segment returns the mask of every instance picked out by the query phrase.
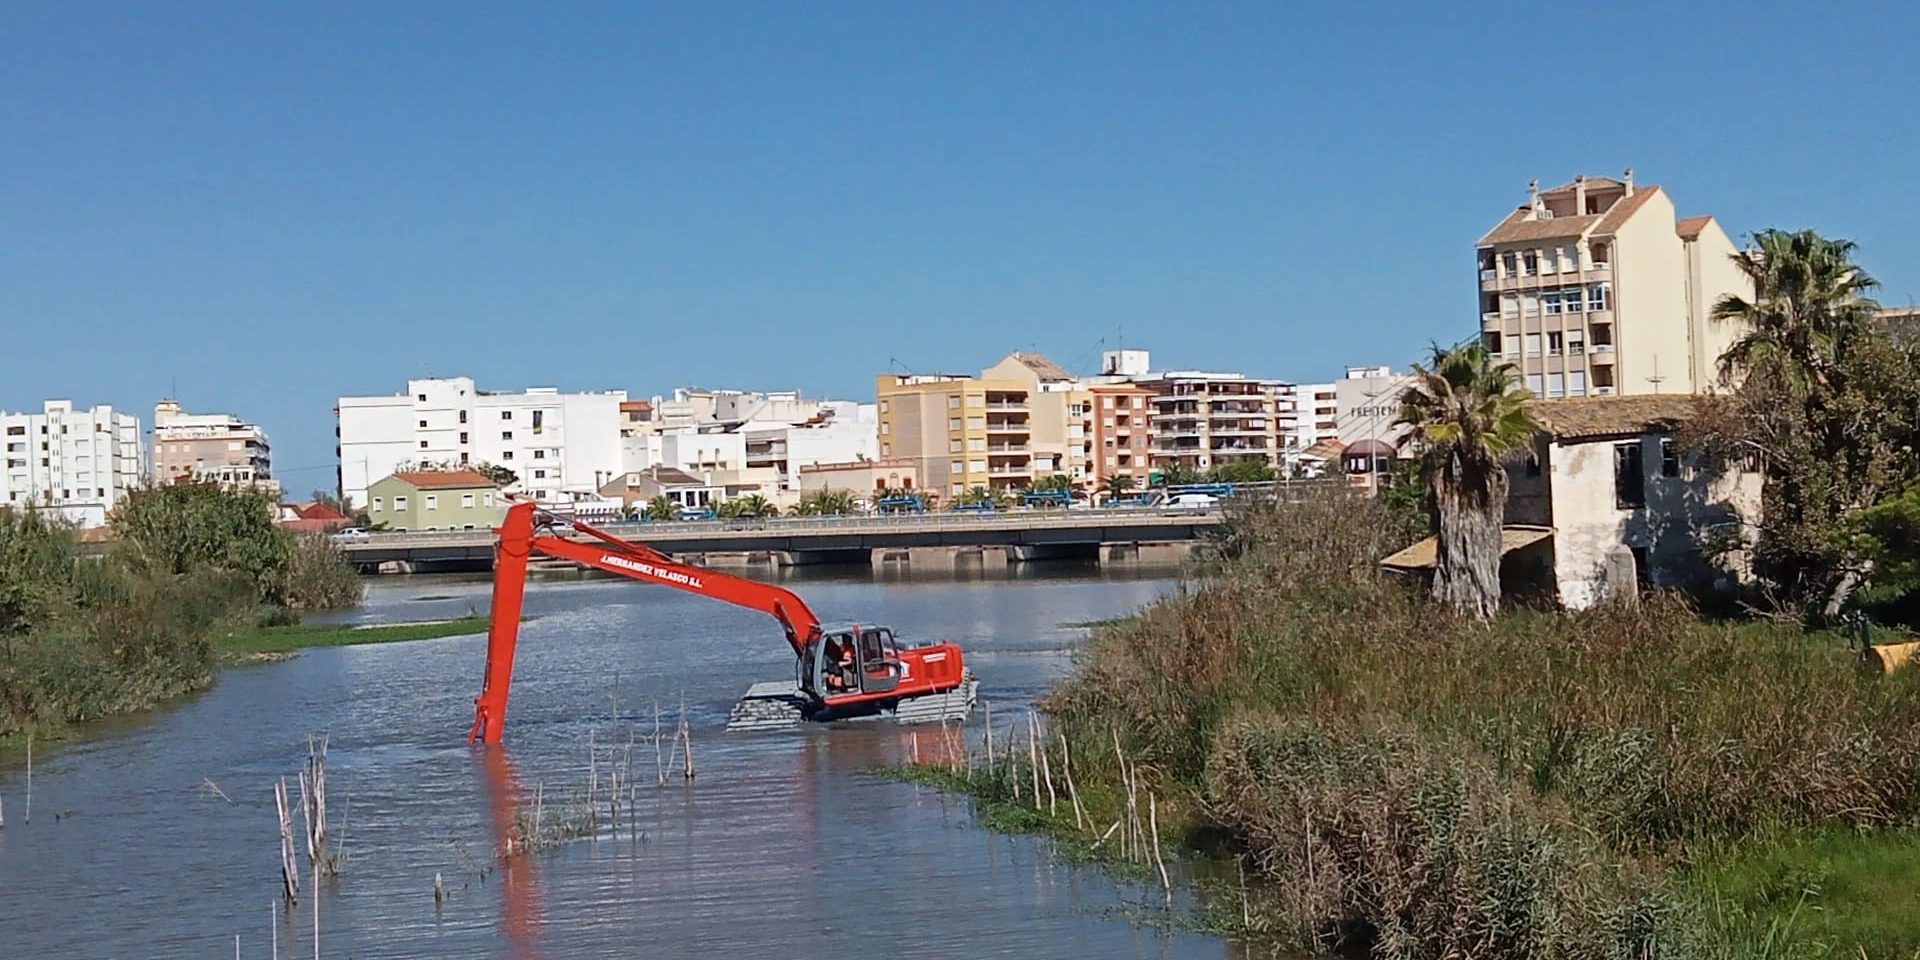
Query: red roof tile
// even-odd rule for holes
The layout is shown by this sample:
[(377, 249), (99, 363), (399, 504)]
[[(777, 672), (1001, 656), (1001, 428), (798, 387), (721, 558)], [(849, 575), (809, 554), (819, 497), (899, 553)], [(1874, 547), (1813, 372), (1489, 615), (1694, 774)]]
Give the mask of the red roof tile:
[(496, 487), (495, 483), (486, 475), (472, 469), (444, 471), (413, 471), (395, 472), (392, 476), (418, 489), (438, 489), (484, 487)]
[(1689, 241), (1696, 240), (1707, 225), (1713, 221), (1712, 216), (1699, 216), (1682, 219), (1676, 224), (1676, 230), (1681, 239)]

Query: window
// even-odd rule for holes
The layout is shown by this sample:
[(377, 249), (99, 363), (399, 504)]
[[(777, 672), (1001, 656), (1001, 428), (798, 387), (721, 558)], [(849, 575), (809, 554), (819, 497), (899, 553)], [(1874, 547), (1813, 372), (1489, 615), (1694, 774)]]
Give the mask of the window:
[(419, 448), (424, 450), (428, 448), (428, 441), (422, 439), (419, 443)]
[(983, 394), (969, 394), (966, 399), (967, 406), (972, 407), (985, 406), (985, 398)]
[(1579, 355), (1584, 353), (1584, 331), (1578, 330), (1568, 330), (1566, 334), (1567, 354), (1572, 355)]
[(423, 393), (417, 395), (417, 401), (423, 403), (427, 401), (427, 395)]
[(468, 413), (465, 409), (458, 412), (458, 423), (465, 424), (468, 422)]
[(511, 441), (513, 438), (513, 433), (510, 431), (502, 431), (501, 436), (501, 440), (506, 441)]
[(1549, 292), (1542, 297), (1544, 304), (1546, 314), (1551, 315), (1559, 315), (1562, 311), (1562, 303), (1560, 295), (1556, 292)]
[(512, 419), (512, 410), (502, 410), (500, 420), (507, 421)]
[(1538, 315), (1541, 311), (1541, 298), (1533, 293), (1526, 293), (1521, 296), (1521, 314), (1529, 316)]
[(1106, 396), (1102, 398), (1104, 407), (1110, 410), (1115, 408), (1115, 398), (1111, 396)]
[(881, 445), (881, 450), (882, 456), (891, 456), (892, 452), (891, 444), (883, 442)]
[(1571, 314), (1582, 312), (1585, 308), (1583, 302), (1583, 292), (1581, 288), (1575, 287), (1563, 291), (1561, 295), (1563, 302), (1563, 312)]
[(1616, 505), (1618, 509), (1630, 509), (1645, 506), (1645, 485), (1640, 441), (1636, 440), (1617, 444), (1614, 448), (1614, 462)]
[(471, 508), (475, 506), (475, 495), (471, 493), (467, 493), (461, 495), (461, 506), (464, 508)]
[(1563, 333), (1558, 331), (1551, 331), (1546, 334), (1547, 351), (1549, 355), (1558, 355), (1562, 352), (1563, 346)]
[(1537, 250), (1526, 250), (1523, 256), (1523, 275), (1531, 276), (1537, 274), (1539, 267), (1539, 254)]
[(1547, 398), (1558, 398), (1564, 396), (1564, 375), (1559, 372), (1551, 372), (1547, 374), (1546, 393)]
[(487, 492), (482, 495), (482, 502), (484, 506), (489, 507), (494, 506), (494, 494), (491, 492)]
[(985, 429), (986, 421), (984, 417), (969, 417), (967, 423), (968, 429), (979, 430)]
[(1503, 272), (1505, 276), (1510, 277), (1517, 275), (1518, 269), (1518, 256), (1516, 251), (1508, 251), (1502, 254), (1502, 258)]
[(884, 436), (886, 435), (890, 435), (890, 422), (882, 421), (879, 426), (879, 433)]
[(986, 461), (982, 460), (973, 460), (969, 462), (969, 472), (980, 473), (986, 472), (987, 468)]
[(1483, 346), (1489, 354), (1500, 355), (1502, 348), (1502, 334), (1498, 331), (1484, 331), (1482, 335)]
[(428, 420), (422, 419), (417, 422), (417, 426), (422, 429), (428, 428)]
[(967, 441), (969, 451), (979, 452), (985, 451), (987, 447), (987, 441), (983, 438), (972, 438)]
[(535, 479), (545, 479), (547, 475), (547, 471), (537, 469), (532, 472)]
[(1669, 478), (1680, 477), (1680, 467), (1678, 451), (1675, 441), (1671, 438), (1662, 438), (1660, 442), (1661, 462), (1661, 476)]
[(949, 441), (949, 453), (956, 453), (962, 452), (963, 448), (963, 441), (956, 438)]
[(1506, 318), (1513, 318), (1519, 316), (1519, 297), (1514, 294), (1506, 294), (1501, 299), (1501, 315)]
[(514, 452), (510, 450), (501, 452), (501, 458), (504, 460), (510, 460), (514, 459)]
[(882, 414), (888, 413), (890, 410), (890, 404), (888, 400), (882, 399), (878, 403), (878, 412)]
[(532, 413), (532, 429), (535, 434), (541, 433), (543, 429), (543, 415), (544, 411), (535, 409)]
[(544, 449), (535, 449), (532, 454), (534, 459), (544, 459), (546, 452)]
[(395, 496), (393, 499), (393, 506), (396, 511), (406, 510), (408, 505), (408, 498), (405, 496)]
[(437, 500), (437, 495), (432, 494), (424, 495), (424, 508), (428, 510), (437, 510), (438, 503)]
[(1568, 372), (1568, 395), (1578, 397), (1587, 395), (1586, 371), (1582, 370), (1576, 370)]
[(950, 462), (950, 473), (965, 474), (965, 461), (955, 460)]
[(951, 410), (961, 406), (961, 398), (957, 395), (952, 395), (948, 397), (948, 406)]
[(1528, 389), (1536, 395), (1543, 393), (1543, 378), (1541, 374), (1530, 374), (1527, 379)]
[(1541, 334), (1530, 333), (1524, 335), (1525, 353), (1527, 357), (1539, 357), (1541, 354)]
[(1606, 283), (1592, 284), (1588, 289), (1589, 309), (1595, 311), (1611, 309), (1610, 292), (1610, 284)]
[(469, 442), (469, 434), (465, 432), (461, 432), (459, 435), (459, 443), (466, 444)]
[(949, 418), (949, 429), (953, 431), (961, 430), (963, 426), (963, 421), (959, 418)]

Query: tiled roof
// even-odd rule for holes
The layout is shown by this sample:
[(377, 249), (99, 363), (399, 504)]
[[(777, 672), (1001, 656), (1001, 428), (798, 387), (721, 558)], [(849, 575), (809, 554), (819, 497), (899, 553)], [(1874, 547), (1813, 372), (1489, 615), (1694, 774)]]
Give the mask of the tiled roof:
[(1696, 240), (1707, 225), (1713, 221), (1712, 216), (1699, 216), (1681, 219), (1676, 226), (1676, 231), (1681, 239), (1689, 241)]
[(1039, 353), (1014, 352), (1011, 356), (1033, 371), (1041, 381), (1052, 382), (1072, 379), (1071, 374), (1052, 360)]
[(412, 471), (396, 472), (391, 476), (418, 489), (442, 489), (488, 487), (496, 487), (495, 483), (486, 475), (471, 469), (444, 471)]
[(631, 400), (619, 402), (619, 410), (622, 412), (646, 412), (651, 410), (652, 406), (650, 402), (645, 400)]
[(1573, 440), (1637, 434), (1650, 429), (1669, 427), (1689, 419), (1696, 414), (1702, 398), (1693, 395), (1670, 394), (1579, 398), (1545, 401), (1534, 405), (1534, 414), (1548, 434), (1559, 440)]
[(314, 501), (313, 503), (293, 504), (292, 508), (299, 518), (303, 520), (328, 521), (345, 521), (351, 518), (323, 504)]
[(1335, 438), (1318, 441), (1303, 451), (1303, 457), (1325, 460), (1331, 460), (1341, 456), (1347, 446)]
[[(1587, 235), (1611, 235), (1661, 189), (1657, 184), (1637, 187), (1634, 195), (1620, 198), (1603, 214), (1558, 217), (1534, 219), (1530, 217), (1531, 207), (1521, 205), (1479, 241), (1480, 245), (1572, 238)], [(1589, 190), (1598, 182), (1618, 183), (1600, 178), (1588, 181)]]
[(1655, 195), (1661, 192), (1659, 185), (1645, 185), (1637, 188), (1633, 195), (1618, 200), (1605, 214), (1601, 222), (1595, 229), (1594, 234), (1605, 235), (1614, 233), (1636, 212)]
[(678, 468), (657, 464), (644, 469), (640, 474), (664, 486), (706, 486), (705, 482), (698, 477)]
[[(1624, 189), (1625, 183), (1619, 180), (1607, 177), (1586, 177), (1583, 182), (1588, 191), (1604, 191), (1610, 189)], [(1560, 186), (1541, 192), (1543, 197), (1558, 197), (1575, 195), (1581, 182), (1577, 181), (1571, 181)]]

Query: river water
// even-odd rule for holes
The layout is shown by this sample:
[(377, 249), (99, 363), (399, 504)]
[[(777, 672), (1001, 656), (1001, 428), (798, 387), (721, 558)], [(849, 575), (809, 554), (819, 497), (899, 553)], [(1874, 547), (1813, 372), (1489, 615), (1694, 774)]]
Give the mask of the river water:
[[(1122, 915), (1153, 895), (1116, 885), (1097, 869), (1057, 863), (1038, 839), (998, 836), (971, 826), (965, 801), (875, 775), (871, 768), (934, 749), (935, 732), (877, 724), (752, 733), (724, 732), (727, 708), (751, 681), (788, 677), (791, 663), (776, 625), (759, 615), (650, 585), (594, 580), (531, 586), (504, 749), (474, 750), (463, 744), (484, 659), (483, 636), (308, 651), (286, 661), (228, 669), (210, 691), (35, 758), (32, 824), (24, 823), (24, 774), (16, 756), (0, 774), (0, 958), (216, 957), (241, 956), (312, 956), (316, 898), (323, 957), (1082, 957), (1224, 957), (1232, 948), (1218, 939), (1128, 923)], [(1081, 622), (1125, 614), (1173, 588), (1171, 579), (1080, 572), (1032, 577), (933, 580), (811, 579), (796, 585), (825, 619), (890, 624), (905, 634), (959, 639), (996, 712), (1010, 716), (1067, 669)], [(699, 776), (658, 787), (651, 747), (634, 748), (639, 790), (625, 825), (505, 863), (492, 856), (516, 799), (526, 811), (537, 794), (548, 811), (588, 782), (589, 737), (600, 749), (602, 779), (614, 745), (651, 734), (656, 701), (674, 724), (685, 697)], [(346, 868), (291, 910), (278, 907), (278, 829), (271, 784), (301, 768), (310, 734), (328, 737), (329, 806), (345, 826)], [(487, 584), (422, 578), (377, 581), (349, 621), (395, 621), (485, 612)], [(435, 873), (445, 877), (446, 902), (433, 899)]]

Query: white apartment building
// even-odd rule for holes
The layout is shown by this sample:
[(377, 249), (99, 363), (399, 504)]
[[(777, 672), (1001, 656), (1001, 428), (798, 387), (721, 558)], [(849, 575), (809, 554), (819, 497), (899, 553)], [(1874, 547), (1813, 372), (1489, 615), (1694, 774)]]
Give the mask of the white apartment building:
[(420, 464), (470, 465), (489, 464), (513, 470), (519, 480), (507, 490), (540, 500), (562, 502), (595, 497), (600, 486), (623, 473), (622, 408), (626, 392), (564, 393), (550, 386), (509, 393), (478, 390), (470, 377), (410, 380), (407, 393), (388, 396), (340, 398), (336, 410), (341, 493), (350, 504), (365, 505), (368, 486), (397, 469)]
[(1623, 179), (1578, 176), (1568, 184), (1544, 191), (1531, 184), (1527, 203), (1514, 210), (1478, 242), (1481, 338), (1491, 353), (1518, 366), (1530, 390), (1546, 399), (1616, 394), (1700, 393), (1714, 386), (1718, 356), (1743, 332), (1734, 325), (1711, 319), (1712, 306), (1727, 293), (1751, 294), (1750, 286), (1731, 259), (1737, 249), (1712, 216), (1677, 219), (1673, 202), (1659, 185), (1636, 185), (1630, 169)]
[(877, 458), (877, 405), (807, 399), (795, 391), (761, 392), (677, 388), (671, 396), (630, 403), (621, 441), (622, 472), (635, 473), (656, 466), (670, 467), (734, 489), (754, 488), (777, 501), (799, 490), (799, 471), (803, 466)]
[(104, 405), (77, 411), (69, 400), (48, 400), (39, 413), (0, 413), (0, 447), (4, 448), (0, 466), (0, 505), (56, 511), (66, 520), (83, 528), (103, 525), (109, 512), (134, 490), (146, 483), (148, 477), (139, 418)]
[(178, 482), (215, 483), (230, 489), (258, 489), (277, 493), (280, 488), (271, 471), (271, 447), (265, 430), (230, 414), (189, 414), (173, 399), (164, 399), (155, 405), (152, 441), (152, 478), (157, 485)]

